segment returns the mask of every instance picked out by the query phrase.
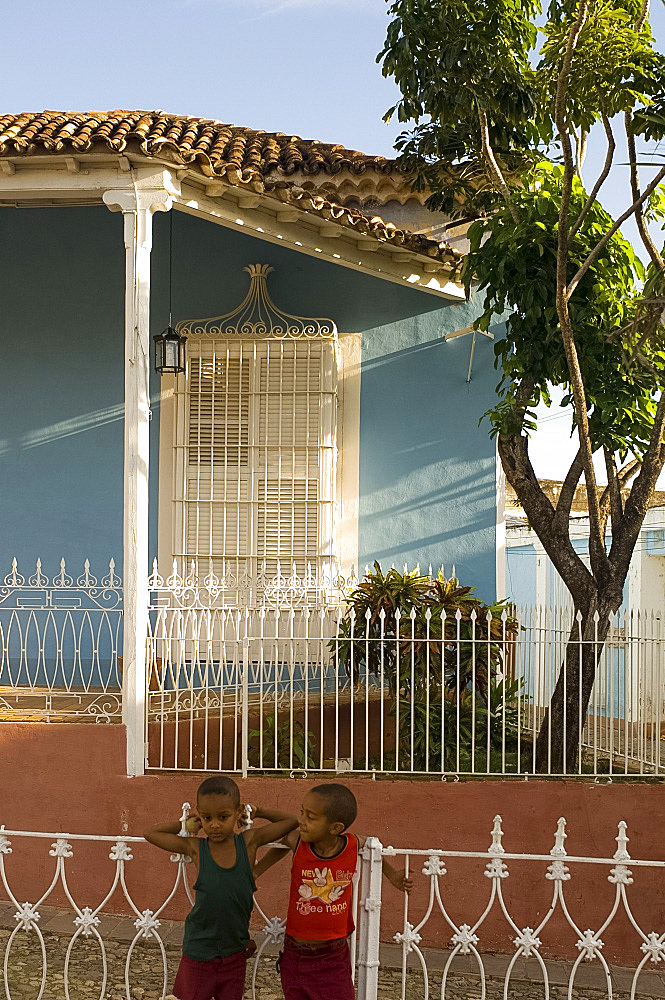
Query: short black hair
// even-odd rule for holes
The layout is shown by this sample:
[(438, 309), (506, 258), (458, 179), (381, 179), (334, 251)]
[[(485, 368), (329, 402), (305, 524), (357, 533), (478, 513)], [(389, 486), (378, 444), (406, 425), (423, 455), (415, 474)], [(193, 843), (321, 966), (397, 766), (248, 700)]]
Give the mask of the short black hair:
[(239, 787), (233, 779), (220, 775), (209, 777), (202, 782), (197, 791), (197, 798), (202, 795), (228, 795), (232, 800), (234, 807), (240, 806), (240, 794)]
[(315, 787), (310, 791), (323, 799), (326, 817), (332, 823), (341, 822), (345, 831), (354, 822), (357, 816), (357, 802), (355, 796), (346, 786), (336, 783), (325, 783)]

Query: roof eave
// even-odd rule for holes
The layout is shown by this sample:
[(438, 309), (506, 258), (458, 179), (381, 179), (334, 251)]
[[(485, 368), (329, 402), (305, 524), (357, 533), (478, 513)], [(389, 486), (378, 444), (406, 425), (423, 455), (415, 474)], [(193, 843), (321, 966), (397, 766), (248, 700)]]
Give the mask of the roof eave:
[[(67, 155), (58, 153), (0, 157), (0, 205), (73, 204), (101, 204), (104, 191), (131, 188), (137, 181), (148, 187), (168, 188), (178, 209), (306, 254), (451, 301), (463, 301), (464, 292), (456, 273), (459, 262), (442, 260), (440, 255), (419, 253), (400, 242), (399, 230), (395, 230), (395, 240), (384, 239), (372, 232), (370, 221), (345, 210), (339, 220), (332, 217), (324, 199), (284, 196), (284, 189), (274, 192), (256, 189), (256, 185), (204, 177), (195, 165), (178, 165), (168, 158), (106, 151)], [(359, 231), (358, 224), (364, 227), (367, 222), (368, 232)], [(348, 223), (352, 214), (356, 225)]]

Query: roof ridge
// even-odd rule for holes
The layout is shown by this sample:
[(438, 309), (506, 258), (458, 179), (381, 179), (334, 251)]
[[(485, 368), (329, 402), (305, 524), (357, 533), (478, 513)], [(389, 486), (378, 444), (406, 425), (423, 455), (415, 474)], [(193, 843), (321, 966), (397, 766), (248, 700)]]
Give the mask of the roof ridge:
[[(377, 163), (386, 164), (397, 170), (395, 158), (386, 157), (382, 154), (368, 154), (339, 142), (331, 142), (316, 138), (305, 138), (295, 132), (275, 131), (240, 125), (215, 118), (204, 117), (165, 111), (161, 109), (127, 109), (117, 108), (112, 110), (72, 110), (46, 109), (34, 112), (24, 111), (17, 114), (0, 115), (0, 124), (7, 119), (30, 119), (34, 121), (46, 116), (64, 119), (96, 119), (101, 122), (117, 116), (144, 118), (149, 116), (162, 121), (169, 120), (175, 123), (188, 123), (222, 129), (227, 129), (242, 134), (287, 140), (332, 151), (337, 150), (345, 152), (361, 159), (369, 165)], [(2, 142), (2, 135), (0, 131), (0, 145)]]

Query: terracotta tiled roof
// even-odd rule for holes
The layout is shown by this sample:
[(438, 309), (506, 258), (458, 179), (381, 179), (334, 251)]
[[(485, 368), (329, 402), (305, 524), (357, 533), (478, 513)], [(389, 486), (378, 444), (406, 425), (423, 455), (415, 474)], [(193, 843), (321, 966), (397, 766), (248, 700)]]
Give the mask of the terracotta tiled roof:
[(331, 221), (351, 228), (360, 236), (368, 236), (402, 249), (420, 253), (456, 268), (462, 256), (446, 243), (397, 227), (378, 216), (371, 218), (356, 209), (348, 208), (303, 189), (297, 183), (306, 175), (325, 174), (330, 176), (345, 170), (357, 175), (373, 171), (380, 175), (397, 173), (395, 162), (384, 157), (368, 155), (336, 145), (279, 133), (271, 133), (228, 125), (218, 121), (153, 112), (116, 110), (108, 112), (65, 112), (49, 111), (0, 116), (0, 158), (44, 154), (82, 154), (107, 150), (113, 152), (137, 152), (198, 169), (204, 176), (272, 195)]
[(307, 191), (296, 185), (274, 184), (266, 182), (266, 190), (287, 204), (292, 204), (306, 211), (315, 213), (329, 221), (352, 228), (359, 237), (368, 236), (390, 244), (396, 249), (403, 249), (418, 253), (447, 264), (456, 272), (463, 259), (463, 255), (444, 241), (437, 241), (423, 234), (399, 228), (379, 216), (370, 217), (358, 210), (340, 205)]
[(272, 133), (234, 126), (213, 120), (167, 114), (160, 111), (115, 111), (82, 113), (49, 111), (0, 116), (0, 155), (15, 155), (48, 152), (85, 153), (105, 148), (117, 152), (136, 149), (148, 156), (165, 156), (183, 164), (195, 163), (204, 174), (211, 177), (227, 177), (234, 183), (261, 180), (276, 171), (287, 177), (299, 171), (305, 174), (335, 174), (346, 168), (357, 175), (371, 169), (382, 174), (395, 171), (395, 162), (381, 156), (370, 156), (341, 146), (279, 133)]

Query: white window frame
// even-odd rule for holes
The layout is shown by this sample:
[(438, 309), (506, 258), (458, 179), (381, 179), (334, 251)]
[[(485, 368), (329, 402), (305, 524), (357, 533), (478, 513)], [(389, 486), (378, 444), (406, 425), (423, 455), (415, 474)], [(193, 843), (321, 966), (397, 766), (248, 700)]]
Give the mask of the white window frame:
[[(337, 403), (334, 430), (336, 444), (334, 479), (335, 485), (332, 542), (330, 549), (331, 562), (343, 579), (350, 577), (358, 568), (359, 461), (360, 453), (360, 421), (361, 333), (338, 334), (336, 349), (337, 369)], [(160, 397), (158, 547), (158, 559), (161, 576), (166, 577), (170, 574), (176, 552), (182, 551), (182, 531), (176, 511), (179, 493), (183, 495), (185, 471), (184, 464), (185, 445), (183, 436), (186, 425), (184, 382), (186, 375), (163, 376)], [(178, 561), (177, 570), (184, 575), (182, 561)], [(199, 575), (207, 573), (208, 567), (199, 567)], [(256, 595), (250, 594), (247, 599), (251, 601)], [(330, 593), (327, 600), (336, 600)], [(254, 342), (248, 337), (247, 344)]]

